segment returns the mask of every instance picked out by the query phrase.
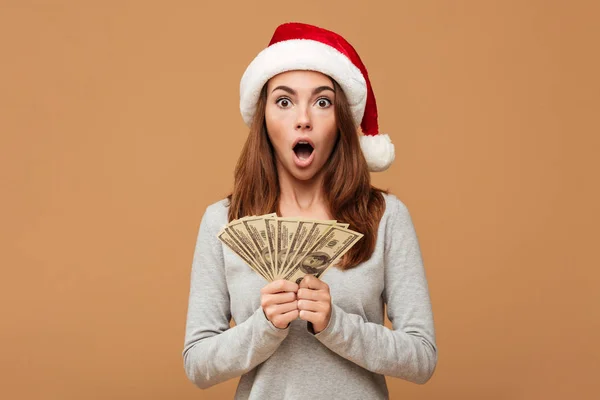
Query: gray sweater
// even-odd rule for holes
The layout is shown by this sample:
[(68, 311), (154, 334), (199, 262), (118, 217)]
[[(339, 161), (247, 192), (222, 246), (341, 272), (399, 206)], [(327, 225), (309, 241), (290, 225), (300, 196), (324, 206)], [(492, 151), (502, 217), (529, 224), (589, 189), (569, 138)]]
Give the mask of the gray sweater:
[[(329, 325), (316, 335), (307, 330), (307, 322), (297, 318), (287, 329), (278, 329), (266, 318), (260, 305), (260, 289), (268, 283), (215, 237), (227, 222), (228, 200), (224, 199), (208, 206), (201, 221), (192, 264), (191, 280), (183, 354), (184, 368), (189, 379), (200, 388), (207, 388), (232, 378), (241, 376), (234, 399), (388, 399), (388, 391), (384, 374), (420, 384), (427, 382), (435, 370), (437, 359), (433, 314), (418, 239), (407, 207), (393, 194), (385, 195), (386, 209), (379, 226), (376, 247), (370, 259), (350, 270), (342, 271), (333, 266), (320, 278), (329, 285), (332, 299), (332, 310)], [(394, 329), (383, 326), (385, 305)], [(237, 324), (230, 329), (230, 318)]]

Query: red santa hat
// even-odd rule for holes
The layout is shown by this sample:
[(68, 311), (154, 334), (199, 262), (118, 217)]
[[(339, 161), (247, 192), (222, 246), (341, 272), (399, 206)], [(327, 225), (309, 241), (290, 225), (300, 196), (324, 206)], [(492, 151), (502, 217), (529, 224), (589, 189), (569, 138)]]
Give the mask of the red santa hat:
[(277, 27), (267, 48), (261, 51), (248, 66), (242, 77), (240, 85), (240, 110), (245, 123), (250, 127), (262, 87), (269, 79), (280, 73), (292, 70), (310, 70), (320, 72), (336, 80), (343, 90), (348, 100), (356, 127), (360, 126), (363, 134), (359, 138), (362, 151), (366, 159), (370, 171), (384, 171), (391, 165), (395, 157), (394, 146), (388, 134), (379, 134), (377, 108), (374, 95), (366, 69), (355, 49), (340, 34), (318, 27), (302, 23), (290, 22)]

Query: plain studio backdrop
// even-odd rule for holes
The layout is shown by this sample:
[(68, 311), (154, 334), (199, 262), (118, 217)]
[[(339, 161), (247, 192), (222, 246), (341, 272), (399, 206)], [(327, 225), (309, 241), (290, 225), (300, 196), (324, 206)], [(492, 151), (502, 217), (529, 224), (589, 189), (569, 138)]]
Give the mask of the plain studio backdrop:
[(599, 3), (595, 1), (474, 0), (245, 2), (161, 1), (0, 1), (0, 232), (2, 277), (0, 281), (0, 397), (4, 399), (231, 399), (237, 378), (202, 391), (188, 381), (183, 369), (182, 353), (193, 250), (200, 221), (206, 206), (224, 197), (232, 187), (234, 167), (248, 132), (239, 113), (239, 80), (250, 60), (266, 46), (277, 24), (288, 21), (312, 23), (339, 32), (354, 45), (368, 68), (379, 107), (381, 132), (389, 133), (396, 146), (396, 161), (387, 172), (372, 174), (374, 185), (392, 190), (409, 208), (418, 234), (430, 289), (439, 353), (436, 373), (425, 386), (388, 377), (391, 399), (598, 399), (600, 366), (599, 267), (598, 253), (600, 112)]

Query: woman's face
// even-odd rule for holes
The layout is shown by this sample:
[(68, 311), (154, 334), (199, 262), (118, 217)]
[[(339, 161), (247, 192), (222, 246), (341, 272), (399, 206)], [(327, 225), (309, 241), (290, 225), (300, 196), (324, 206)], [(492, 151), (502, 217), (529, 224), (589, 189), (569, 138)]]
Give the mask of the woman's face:
[(268, 135), (275, 150), (278, 165), (278, 169), (282, 168), (298, 180), (308, 180), (314, 177), (322, 168), (330, 156), (338, 135), (334, 109), (335, 92), (332, 80), (327, 76), (319, 72), (311, 71), (288, 71), (275, 76), (269, 80), (267, 87), (267, 102), (265, 110), (265, 118)]

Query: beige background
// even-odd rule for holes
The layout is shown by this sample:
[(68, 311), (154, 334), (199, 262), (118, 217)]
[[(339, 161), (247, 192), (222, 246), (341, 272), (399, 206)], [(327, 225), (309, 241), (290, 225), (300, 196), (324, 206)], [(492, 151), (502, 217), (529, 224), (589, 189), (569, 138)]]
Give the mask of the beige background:
[(103, 1), (1, 1), (0, 6), (0, 145), (2, 276), (0, 283), (0, 398), (8, 399), (231, 399), (237, 379), (202, 391), (186, 380), (181, 359), (193, 247), (204, 207), (224, 197), (232, 186), (232, 172), (247, 132), (238, 110), (239, 80), (247, 64), (267, 44), (276, 25), (293, 19), (337, 30), (355, 45), (369, 70), (379, 106), (381, 129), (393, 137), (398, 157), (390, 171), (373, 175), (374, 184), (391, 190), (409, 206), (420, 240), (433, 303), (439, 358), (436, 374), (424, 387), (388, 377), (392, 399), (598, 399), (600, 366), (599, 259), (597, 252), (599, 213), (598, 165), (600, 88), (598, 44), (600, 8), (597, 1), (305, 1), (301, 2)]

